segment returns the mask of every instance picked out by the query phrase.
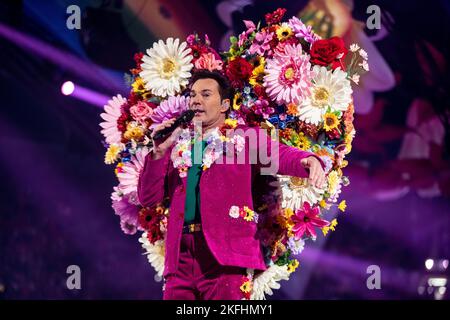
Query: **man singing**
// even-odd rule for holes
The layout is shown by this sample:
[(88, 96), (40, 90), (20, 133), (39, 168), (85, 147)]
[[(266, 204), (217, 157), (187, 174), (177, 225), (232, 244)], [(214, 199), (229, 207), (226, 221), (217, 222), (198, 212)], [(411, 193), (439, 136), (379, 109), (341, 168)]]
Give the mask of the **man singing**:
[[(148, 154), (138, 183), (138, 198), (143, 206), (153, 206), (168, 196), (170, 200), (170, 210), (167, 227), (164, 275), (164, 299), (209, 300), (239, 300), (243, 297), (240, 288), (242, 278), (246, 273), (246, 269), (265, 270), (266, 266), (257, 233), (258, 225), (256, 219), (244, 219), (234, 212), (240, 208), (257, 213), (253, 198), (256, 176), (263, 174), (262, 155), (267, 155), (275, 169), (270, 173), (308, 178), (310, 183), (318, 187), (325, 183), (324, 163), (318, 157), (311, 153), (273, 141), (263, 129), (243, 126), (235, 126), (227, 117), (232, 97), (232, 90), (226, 77), (216, 72), (200, 70), (193, 74), (190, 89), (190, 109), (196, 112), (193, 122), (201, 125), (199, 130), (178, 127), (167, 139), (153, 141), (153, 151)], [(157, 126), (152, 134), (172, 125), (175, 119), (171, 119)], [(244, 137), (223, 135), (224, 129), (244, 133)], [(260, 156), (253, 162), (255, 153)], [(184, 158), (185, 153), (190, 155), (189, 159)]]

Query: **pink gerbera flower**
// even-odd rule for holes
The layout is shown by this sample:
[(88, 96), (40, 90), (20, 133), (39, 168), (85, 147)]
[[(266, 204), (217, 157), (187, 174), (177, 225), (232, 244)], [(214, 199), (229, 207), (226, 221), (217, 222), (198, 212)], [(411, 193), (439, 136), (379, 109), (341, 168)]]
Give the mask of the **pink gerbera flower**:
[(121, 106), (128, 101), (120, 95), (112, 97), (104, 107), (105, 112), (100, 115), (103, 120), (106, 121), (99, 123), (102, 128), (101, 132), (104, 136), (107, 143), (110, 144), (116, 143), (117, 144), (121, 142), (121, 133), (118, 128), (118, 120), (121, 115)]
[(130, 161), (125, 163), (122, 167), (120, 172), (117, 175), (118, 179), (120, 183), (118, 188), (122, 193), (126, 195), (133, 192), (137, 191), (138, 180), (141, 171), (144, 165), (146, 156), (149, 152), (149, 148), (145, 147), (144, 148), (138, 149), (135, 155), (132, 156)]
[(301, 239), (304, 234), (311, 237), (316, 238), (315, 226), (321, 228), (329, 225), (329, 222), (318, 217), (321, 210), (317, 207), (312, 208), (309, 202), (304, 202), (302, 209), (296, 211), (295, 216), (294, 214), (291, 218), (294, 225), (292, 229), (294, 233), (296, 241), (297, 240)]
[(182, 114), (182, 113), (188, 109), (189, 103), (189, 97), (179, 96), (172, 96), (167, 99), (162, 101), (159, 106), (154, 109), (152, 114), (150, 118), (153, 120), (153, 124), (149, 127), (152, 129), (161, 123), (172, 118), (176, 118)]
[(119, 200), (113, 200), (112, 206), (116, 214), (116, 215), (120, 216), (120, 221), (121, 227), (124, 233), (129, 234), (135, 234), (137, 230), (143, 230), (138, 223), (138, 206), (130, 201), (130, 197), (135, 197), (135, 193), (131, 193), (128, 195), (124, 196)]
[(303, 53), (301, 45), (286, 45), (284, 52), (277, 52), (273, 58), (267, 60), (264, 79), (264, 85), (270, 98), (279, 105), (292, 103), (299, 104), (309, 95), (309, 90), (311, 86), (311, 79), (313, 75), (308, 55)]

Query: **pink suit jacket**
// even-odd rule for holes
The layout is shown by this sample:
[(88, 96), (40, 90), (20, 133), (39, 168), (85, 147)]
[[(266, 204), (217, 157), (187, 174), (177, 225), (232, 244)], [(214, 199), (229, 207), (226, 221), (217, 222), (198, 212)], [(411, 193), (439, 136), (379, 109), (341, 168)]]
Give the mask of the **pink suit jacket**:
[[(225, 163), (225, 153), (222, 163), (213, 163), (207, 170), (203, 171), (200, 180), (200, 209), (203, 232), (208, 245), (212, 253), (220, 264), (260, 270), (266, 269), (260, 243), (256, 237), (257, 225), (254, 221), (247, 221), (242, 218), (234, 218), (229, 215), (230, 207), (235, 206), (241, 207), (246, 206), (253, 210), (257, 211), (254, 207), (252, 193), (255, 176), (259, 174), (260, 164), (250, 163), (248, 153), (261, 147), (259, 137), (257, 146), (250, 146), (246, 137), (245, 150), (245, 163), (241, 164), (236, 163), (232, 164)], [(143, 206), (152, 206), (162, 201), (167, 190), (170, 201), (170, 205), (166, 239), (164, 276), (177, 272), (180, 242), (184, 220), (185, 193), (187, 178), (179, 178), (178, 169), (174, 168), (170, 157), (171, 149), (161, 159), (151, 160), (151, 154), (147, 155), (144, 166), (140, 174), (138, 185), (138, 199)], [(317, 157), (324, 168), (323, 161), (312, 153), (302, 151), (296, 148), (273, 142), (264, 130), (260, 129), (238, 126), (245, 131), (252, 130), (266, 142), (262, 141), (267, 154), (271, 155), (271, 147), (278, 148), (279, 159), (277, 174), (302, 177), (308, 177), (308, 171), (301, 165), (300, 160), (309, 156)]]

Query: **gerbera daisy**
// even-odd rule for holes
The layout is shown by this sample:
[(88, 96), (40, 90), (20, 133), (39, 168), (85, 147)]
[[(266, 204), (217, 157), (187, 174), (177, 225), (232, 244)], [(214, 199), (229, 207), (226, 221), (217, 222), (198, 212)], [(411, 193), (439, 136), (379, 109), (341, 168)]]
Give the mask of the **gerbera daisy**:
[(114, 143), (119, 144), (121, 141), (121, 133), (118, 129), (117, 125), (117, 121), (121, 115), (121, 106), (128, 101), (120, 95), (116, 95), (112, 99), (107, 102), (109, 103), (103, 107), (105, 112), (100, 115), (105, 121), (100, 123), (100, 125), (103, 129), (102, 128), (101, 132), (105, 137), (105, 139), (108, 144), (112, 144)]
[(301, 45), (286, 45), (284, 53), (279, 52), (271, 59), (267, 60), (266, 71), (264, 78), (264, 85), (269, 96), (273, 100), (278, 104), (286, 104), (293, 103), (298, 104), (302, 103), (306, 96), (308, 96), (311, 85), (310, 79), (313, 77), (310, 68), (309, 56), (303, 53)]
[(282, 200), (282, 204), (281, 204), (283, 208), (290, 208), (295, 211), (303, 207), (303, 203), (307, 202), (311, 204), (315, 204), (321, 200), (325, 191), (324, 189), (318, 188), (310, 184), (306, 178), (303, 178), (291, 176), (284, 176), (278, 175), (278, 182), (273, 183), (279, 183), (281, 190)]
[(347, 78), (347, 73), (338, 68), (332, 71), (322, 66), (314, 66), (313, 70), (314, 76), (312, 80), (313, 85), (308, 96), (302, 102), (299, 107), (300, 120), (316, 125), (323, 121), (323, 116), (327, 111), (328, 107), (330, 107), (331, 111), (345, 111), (352, 99), (352, 90), (350, 82)]
[(113, 201), (112, 206), (115, 212), (120, 218), (122, 230), (127, 234), (134, 234), (138, 228), (141, 230), (138, 225), (138, 207), (134, 204), (130, 202), (130, 197), (134, 196), (132, 193), (123, 197), (119, 200)]
[(136, 191), (138, 182), (139, 175), (144, 165), (146, 155), (151, 151), (146, 147), (138, 149), (135, 155), (132, 156), (130, 161), (125, 163), (121, 169), (122, 172), (118, 172), (117, 176), (120, 183), (118, 187), (123, 194), (127, 194)]
[(279, 41), (284, 41), (290, 38), (293, 34), (293, 32), (291, 28), (288, 24), (289, 23), (282, 23), (280, 27), (276, 30), (276, 34)]
[(182, 114), (182, 113), (188, 109), (189, 105), (189, 97), (179, 96), (174, 96), (162, 101), (159, 106), (154, 109), (152, 114), (150, 118), (152, 119), (153, 123), (150, 127), (151, 130), (156, 126), (163, 122), (172, 118), (176, 118)]
[(312, 208), (308, 202), (305, 202), (302, 209), (297, 211), (295, 215), (291, 218), (294, 223), (293, 231), (295, 236), (296, 240), (300, 239), (305, 234), (315, 239), (316, 235), (315, 227), (321, 228), (329, 225), (329, 221), (323, 220), (318, 216), (320, 212), (319, 208), (317, 207)]
[(151, 265), (155, 270), (158, 276), (162, 277), (164, 269), (165, 251), (165, 240), (158, 240), (153, 244), (148, 240), (148, 236), (147, 232), (144, 232), (138, 241), (141, 243), (146, 255), (148, 260)]
[(184, 86), (186, 86), (191, 75), (190, 71), (193, 67), (192, 61), (191, 49), (187, 47), (187, 43), (183, 42), (179, 45), (179, 39), (168, 38), (165, 44), (162, 40), (153, 44), (153, 47), (146, 51), (147, 55), (143, 56), (142, 70), (139, 76), (144, 80), (146, 89), (150, 91), (154, 94), (161, 97), (172, 96), (180, 92)]
[(326, 131), (330, 131), (334, 129), (339, 125), (339, 121), (337, 116), (333, 113), (325, 113), (323, 117), (323, 124), (324, 128)]

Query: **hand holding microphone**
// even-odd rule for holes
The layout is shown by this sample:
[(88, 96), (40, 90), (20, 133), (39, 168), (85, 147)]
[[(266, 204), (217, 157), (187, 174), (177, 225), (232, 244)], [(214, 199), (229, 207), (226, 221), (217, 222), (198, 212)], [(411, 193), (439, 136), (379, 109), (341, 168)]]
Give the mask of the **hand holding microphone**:
[(181, 129), (180, 125), (188, 123), (194, 118), (195, 112), (191, 110), (187, 110), (181, 114), (178, 118), (173, 118), (169, 120), (165, 121), (159, 125), (155, 127), (150, 137), (151, 137), (153, 144), (153, 150), (152, 159), (155, 160), (161, 158), (173, 143), (178, 134)]

